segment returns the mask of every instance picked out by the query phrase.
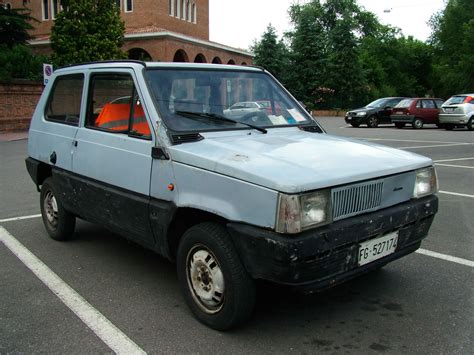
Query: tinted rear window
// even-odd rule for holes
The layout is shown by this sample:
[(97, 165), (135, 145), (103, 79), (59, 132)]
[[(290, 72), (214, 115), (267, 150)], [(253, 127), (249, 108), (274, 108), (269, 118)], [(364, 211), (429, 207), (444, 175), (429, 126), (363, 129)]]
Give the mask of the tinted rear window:
[(410, 107), (410, 106), (413, 102), (415, 100), (411, 99), (405, 99), (401, 101), (394, 107), (401, 108), (406, 108)]
[(453, 96), (447, 100), (444, 104), (444, 105), (448, 105), (459, 104), (463, 103), (467, 96)]

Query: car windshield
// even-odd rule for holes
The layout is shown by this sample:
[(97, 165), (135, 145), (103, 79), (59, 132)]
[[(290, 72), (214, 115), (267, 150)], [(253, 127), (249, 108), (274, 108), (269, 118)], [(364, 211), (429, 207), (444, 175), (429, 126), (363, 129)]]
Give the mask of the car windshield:
[(383, 107), (385, 103), (388, 100), (386, 99), (378, 99), (368, 104), (366, 107), (374, 107), (378, 108), (379, 107)]
[(465, 96), (453, 96), (447, 100), (443, 105), (445, 105), (460, 104), (464, 102), (464, 101), (467, 97)]
[(410, 106), (414, 100), (412, 99), (405, 99), (401, 101), (394, 107), (397, 108), (406, 108), (410, 107)]
[(166, 125), (174, 131), (206, 131), (236, 129), (242, 129), (251, 126), (270, 128), (276, 126), (288, 126), (306, 124), (313, 122), (310, 115), (299, 107), (297, 103), (268, 74), (259, 71), (227, 70), (214, 70), (195, 68), (186, 69), (182, 68), (148, 68), (147, 73), (147, 80), (158, 106), (159, 111)]

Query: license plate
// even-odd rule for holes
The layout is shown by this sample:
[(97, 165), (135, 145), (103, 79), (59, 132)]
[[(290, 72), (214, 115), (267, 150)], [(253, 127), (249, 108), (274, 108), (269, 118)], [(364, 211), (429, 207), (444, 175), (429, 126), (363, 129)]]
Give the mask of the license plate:
[(388, 255), (394, 253), (396, 249), (398, 240), (398, 231), (364, 242), (359, 245), (359, 252), (358, 265), (360, 266), (364, 265)]
[(349, 122), (352, 118), (351, 117), (347, 117), (347, 119)]
[(403, 112), (399, 111), (395, 112), (395, 114), (403, 115)]

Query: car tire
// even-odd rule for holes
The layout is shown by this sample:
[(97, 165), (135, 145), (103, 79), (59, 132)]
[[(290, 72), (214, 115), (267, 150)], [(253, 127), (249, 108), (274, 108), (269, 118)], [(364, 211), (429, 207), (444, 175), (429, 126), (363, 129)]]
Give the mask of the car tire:
[(361, 125), (358, 123), (351, 123), (351, 126), (355, 128), (357, 128)]
[(416, 118), (413, 120), (412, 127), (415, 129), (420, 129), (422, 128), (424, 123), (422, 119), (420, 118)]
[(378, 123), (379, 124), (377, 116), (373, 115), (367, 118), (367, 126), (370, 128), (374, 128), (378, 127)]
[(198, 320), (210, 327), (217, 330), (226, 330), (237, 326), (248, 320), (253, 312), (256, 296), (255, 282), (246, 271), (236, 251), (229, 234), (224, 226), (216, 223), (202, 223), (192, 227), (185, 232), (179, 244), (177, 256), (177, 272), (180, 286), (187, 304)]
[(444, 127), (446, 130), (452, 130), (454, 129), (454, 125), (450, 124), (445, 124)]
[(40, 203), (41, 213), (44, 225), (50, 237), (55, 240), (60, 241), (68, 240), (73, 236), (74, 232), (76, 219), (74, 215), (67, 211), (63, 206), (53, 182), (53, 178), (49, 177), (43, 182), (40, 195)]
[(397, 122), (395, 124), (396, 128), (401, 129), (405, 127), (405, 123)]
[(472, 117), (471, 117), (468, 122), (467, 124), (467, 128), (469, 131), (473, 131), (474, 129), (474, 118)]

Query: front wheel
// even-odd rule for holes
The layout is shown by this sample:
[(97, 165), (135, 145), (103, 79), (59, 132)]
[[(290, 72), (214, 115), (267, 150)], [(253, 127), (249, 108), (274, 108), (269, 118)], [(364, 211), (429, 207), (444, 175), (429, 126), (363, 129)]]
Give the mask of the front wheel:
[(246, 271), (242, 264), (229, 235), (225, 227), (216, 223), (203, 223), (194, 226), (187, 230), (179, 243), (177, 259), (177, 270), (179, 282), (186, 301), (191, 310), (199, 321), (216, 330), (225, 330), (241, 324), (250, 318), (254, 308), (256, 295), (255, 282)]
[(423, 120), (419, 118), (415, 118), (412, 124), (412, 127), (415, 129), (420, 129), (422, 128), (424, 123)]
[(48, 233), (52, 239), (60, 241), (70, 239), (74, 233), (75, 225), (75, 216), (64, 209), (64, 208), (59, 198), (59, 195), (53, 183), (52, 178), (47, 178), (42, 184), (40, 196), (40, 205), (43, 222)]
[(474, 119), (471, 117), (468, 122), (467, 124), (467, 128), (469, 131), (473, 131), (474, 129)]
[(378, 120), (377, 116), (373, 115), (369, 117), (368, 116), (367, 126), (370, 128), (374, 128), (378, 127)]

